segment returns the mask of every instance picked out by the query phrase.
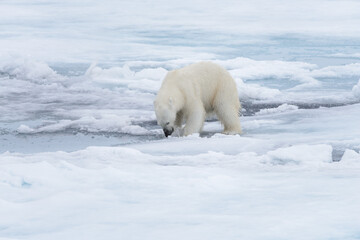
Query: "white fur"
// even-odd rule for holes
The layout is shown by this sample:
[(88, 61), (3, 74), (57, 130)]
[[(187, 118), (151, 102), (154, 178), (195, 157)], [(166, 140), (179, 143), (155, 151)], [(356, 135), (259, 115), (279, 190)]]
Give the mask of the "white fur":
[(182, 132), (183, 136), (201, 132), (205, 119), (206, 114), (215, 112), (217, 116), (224, 126), (224, 134), (240, 134), (241, 130), (239, 118), (240, 103), (238, 97), (236, 85), (233, 79), (227, 71), (219, 65), (209, 62), (199, 62), (177, 70), (170, 71), (166, 76), (159, 91), (154, 103), (156, 116), (159, 124), (164, 129), (173, 129), (177, 127), (182, 127), (183, 122), (187, 122)]

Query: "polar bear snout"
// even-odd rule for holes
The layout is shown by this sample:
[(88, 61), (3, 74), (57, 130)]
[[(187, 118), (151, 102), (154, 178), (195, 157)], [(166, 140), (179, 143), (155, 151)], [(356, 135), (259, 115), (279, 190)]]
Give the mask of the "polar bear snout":
[(167, 126), (163, 128), (163, 129), (165, 136), (166, 137), (167, 137), (173, 133), (174, 129), (173, 127), (169, 127)]

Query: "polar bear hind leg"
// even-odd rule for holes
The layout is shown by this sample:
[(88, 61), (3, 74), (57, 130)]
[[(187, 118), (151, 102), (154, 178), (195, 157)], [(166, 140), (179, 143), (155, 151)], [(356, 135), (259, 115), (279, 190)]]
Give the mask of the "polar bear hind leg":
[(226, 134), (234, 135), (235, 134), (241, 134), (241, 128), (238, 113), (239, 110), (236, 110), (236, 108), (232, 107), (231, 112), (230, 109), (224, 108), (219, 110), (220, 114), (218, 114), (218, 117), (221, 122), (224, 126), (224, 130), (223, 133)]
[[(241, 127), (239, 117), (239, 113), (241, 106), (237, 96), (229, 96), (223, 95), (224, 96), (219, 95), (216, 99), (214, 105), (214, 109), (216, 114), (220, 121), (224, 126), (224, 130), (223, 133), (226, 134), (241, 134)], [(230, 98), (232, 97), (234, 99), (231, 101), (226, 101), (226, 98)], [(229, 104), (230, 102), (230, 105), (226, 105)]]

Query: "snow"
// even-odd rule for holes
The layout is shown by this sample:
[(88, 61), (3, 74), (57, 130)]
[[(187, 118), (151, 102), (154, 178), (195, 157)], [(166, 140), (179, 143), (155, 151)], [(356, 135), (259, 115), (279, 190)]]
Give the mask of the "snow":
[(95, 132), (122, 132), (132, 134), (147, 134), (148, 132), (147, 130), (139, 126), (135, 125), (131, 125), (130, 120), (123, 117), (119, 117), (115, 115), (104, 115), (101, 119), (97, 119), (93, 117), (83, 117), (77, 120), (72, 121), (70, 120), (61, 120), (56, 123), (50, 124), (33, 129), (25, 125), (21, 125), (17, 130), (18, 133), (41, 133), (45, 132), (50, 133), (63, 131), (67, 129), (79, 129), (80, 131)]
[[(279, 164), (263, 162), (263, 158), (279, 156), (283, 150), (259, 156), (254, 153), (244, 153), (236, 155), (229, 155), (213, 152), (188, 156), (155, 156), (146, 154), (128, 148), (110, 147), (93, 147), (73, 153), (57, 152), (28, 155), (4, 153), (1, 157), (1, 216), (8, 216), (1, 219), (2, 231), (3, 236), (15, 236), (28, 239), (54, 239), (75, 238), (98, 239), (102, 237), (115, 240), (120, 237), (136, 239), (165, 239), (171, 236), (175, 239), (190, 238), (194, 235), (196, 239), (216, 239), (223, 237), (228, 239), (243, 238), (261, 239), (285, 238), (304, 239), (348, 238), (357, 232), (359, 219), (358, 204), (360, 197), (356, 187), (360, 180), (355, 168), (346, 164), (339, 163), (334, 170), (333, 163), (328, 163), (329, 146), (324, 145), (310, 146), (303, 145), (286, 150), (292, 152), (307, 150), (314, 159), (320, 155), (322, 164), (314, 164), (307, 158), (297, 158), (305, 167), (300, 169), (289, 160)], [(317, 150), (326, 150), (322, 154)]]
[(352, 162), (356, 164), (360, 159), (360, 154), (355, 151), (350, 149), (346, 149), (343, 156), (341, 160), (343, 164), (344, 163), (352, 163)]
[(311, 146), (307, 145), (298, 145), (284, 148), (280, 148), (273, 151), (267, 152), (272, 162), (280, 164), (283, 164), (287, 162), (302, 163), (306, 162), (310, 163), (325, 162), (332, 162), (332, 146), (323, 144), (315, 145)]
[[(360, 67), (359, 56), (360, 26), (359, 2), (354, 0), (344, 1), (319, 0), (291, 1), (274, 0), (238, 1), (133, 1), (91, 0), (81, 1), (5, 0), (0, 3), (0, 189), (0, 239), (157, 239), (325, 239), (360, 239), (360, 192)], [(201, 60), (212, 61), (226, 68), (235, 79), (242, 105), (240, 120), (243, 130), (243, 135), (222, 135), (223, 126), (214, 118), (207, 119), (202, 133), (184, 137), (173, 136), (165, 138), (153, 112), (153, 100), (167, 72)]]
[(298, 108), (298, 106), (286, 104), (283, 104), (276, 108), (261, 109), (258, 113), (257, 111), (256, 115), (263, 115), (268, 114), (279, 113), (287, 111), (297, 110)]
[(360, 98), (360, 79), (357, 85), (356, 85), (352, 88), (352, 92), (354, 96), (354, 97), (359, 98)]
[(360, 53), (346, 53), (348, 54), (344, 53), (335, 53), (337, 54), (332, 54), (331, 57), (347, 58), (349, 57), (352, 58), (360, 58)]
[(275, 89), (263, 87), (258, 84), (245, 84), (243, 80), (238, 78), (235, 81), (237, 85), (239, 96), (242, 99), (261, 99), (259, 100), (273, 99), (282, 94), (281, 93), (278, 89)]

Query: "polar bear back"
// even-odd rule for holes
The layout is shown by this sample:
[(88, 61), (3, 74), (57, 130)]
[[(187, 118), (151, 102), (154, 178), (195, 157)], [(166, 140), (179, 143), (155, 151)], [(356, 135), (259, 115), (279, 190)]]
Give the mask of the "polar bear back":
[[(170, 71), (164, 81), (163, 85), (177, 86), (181, 92), (186, 92), (186, 103), (190, 104), (200, 98), (207, 113), (214, 110), (214, 104), (222, 104), (216, 102), (217, 97), (223, 100), (227, 98), (236, 99), (238, 98), (235, 82), (229, 73), (225, 69), (218, 65), (211, 62), (199, 62), (174, 71)], [(238, 105), (240, 109), (240, 102)]]

